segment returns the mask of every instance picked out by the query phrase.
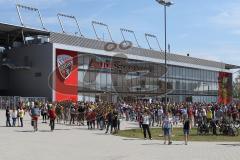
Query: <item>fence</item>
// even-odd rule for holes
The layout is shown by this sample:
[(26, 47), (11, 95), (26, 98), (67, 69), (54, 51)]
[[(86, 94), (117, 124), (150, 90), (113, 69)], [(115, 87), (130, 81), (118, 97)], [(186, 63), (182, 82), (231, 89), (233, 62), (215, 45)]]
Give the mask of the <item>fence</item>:
[(7, 107), (14, 108), (12, 107), (17, 107), (21, 101), (21, 103), (24, 103), (28, 105), (30, 105), (30, 102), (37, 102), (35, 101), (39, 102), (44, 103), (46, 102), (46, 98), (44, 97), (27, 97), (11, 96), (0, 96), (0, 109), (6, 109)]

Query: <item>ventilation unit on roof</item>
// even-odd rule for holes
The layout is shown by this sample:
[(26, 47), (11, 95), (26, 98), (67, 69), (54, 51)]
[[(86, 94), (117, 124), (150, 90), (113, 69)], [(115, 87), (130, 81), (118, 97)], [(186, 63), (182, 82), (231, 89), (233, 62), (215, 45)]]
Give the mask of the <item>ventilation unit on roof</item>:
[(42, 44), (50, 42), (49, 41), (49, 37), (47, 36), (35, 36), (33, 37), (26, 37), (26, 40), (27, 44)]

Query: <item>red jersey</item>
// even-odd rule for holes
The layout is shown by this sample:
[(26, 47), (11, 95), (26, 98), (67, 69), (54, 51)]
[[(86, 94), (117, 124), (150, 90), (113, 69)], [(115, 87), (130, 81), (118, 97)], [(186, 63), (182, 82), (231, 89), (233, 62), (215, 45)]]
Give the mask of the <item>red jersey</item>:
[(50, 111), (49, 109), (49, 118), (51, 119), (55, 119), (56, 118), (56, 114), (55, 110), (51, 109)]

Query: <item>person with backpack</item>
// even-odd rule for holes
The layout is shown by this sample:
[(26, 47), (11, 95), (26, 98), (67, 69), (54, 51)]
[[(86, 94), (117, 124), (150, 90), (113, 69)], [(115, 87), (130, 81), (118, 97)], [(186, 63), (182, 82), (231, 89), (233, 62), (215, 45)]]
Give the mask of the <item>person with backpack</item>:
[(49, 117), (50, 121), (50, 126), (52, 132), (55, 128), (55, 125), (56, 113), (54, 105), (48, 112)]
[(39, 104), (35, 103), (35, 105), (31, 108), (30, 113), (30, 115), (32, 119), (32, 125), (34, 129), (34, 132), (38, 131), (38, 119), (40, 115), (40, 110), (37, 105)]

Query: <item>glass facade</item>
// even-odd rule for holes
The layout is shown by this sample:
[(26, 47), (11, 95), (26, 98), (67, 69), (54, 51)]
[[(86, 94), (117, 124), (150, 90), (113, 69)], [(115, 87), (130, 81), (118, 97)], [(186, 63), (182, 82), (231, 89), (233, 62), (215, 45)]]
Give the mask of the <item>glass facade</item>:
[(165, 74), (167, 74), (167, 89), (169, 101), (178, 102), (186, 101), (199, 102), (216, 102), (218, 98), (218, 78), (219, 72), (207, 70), (185, 67), (170, 65), (168, 65), (167, 70), (163, 64), (159, 64), (121, 58), (101, 56), (97, 56), (83, 53), (85, 54), (80, 54), (78, 62), (79, 63), (78, 74), (78, 84), (79, 100), (88, 101), (106, 100), (111, 101), (115, 101), (123, 99), (154, 99), (163, 100), (165, 89)]

